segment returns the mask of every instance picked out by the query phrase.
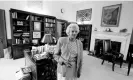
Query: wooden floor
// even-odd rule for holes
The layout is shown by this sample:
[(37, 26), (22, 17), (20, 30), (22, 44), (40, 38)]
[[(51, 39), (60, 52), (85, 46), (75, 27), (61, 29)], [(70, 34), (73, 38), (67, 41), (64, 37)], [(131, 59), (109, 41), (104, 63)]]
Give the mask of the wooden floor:
[[(107, 62), (105, 62), (102, 66), (101, 63), (101, 59), (99, 59), (95, 57), (87, 55), (87, 53), (88, 52), (84, 51), (83, 62), (83, 67), (81, 77), (77, 80), (133, 80), (133, 70), (132, 68), (129, 76), (126, 76), (127, 72), (127, 67), (123, 66), (122, 68), (118, 68), (120, 67), (116, 65), (115, 67), (115, 71), (113, 72), (111, 69), (112, 64)], [(2, 58), (4, 59), (0, 59), (0, 80), (16, 80), (15, 77), (15, 73), (19, 68), (24, 66), (25, 63), (24, 58), (14, 60), (10, 59), (6, 59)]]

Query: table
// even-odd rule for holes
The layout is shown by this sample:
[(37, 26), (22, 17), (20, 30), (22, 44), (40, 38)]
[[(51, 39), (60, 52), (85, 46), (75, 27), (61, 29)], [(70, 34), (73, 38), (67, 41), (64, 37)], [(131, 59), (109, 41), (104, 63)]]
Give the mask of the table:
[(30, 50), (24, 50), (25, 62), (25, 66), (26, 66), (30, 67), (31, 71), (31, 74), (32, 80), (57, 80), (56, 71), (57, 67), (57, 63), (56, 62), (53, 58), (46, 59), (36, 60), (38, 61), (34, 60), (31, 56), (31, 54)]

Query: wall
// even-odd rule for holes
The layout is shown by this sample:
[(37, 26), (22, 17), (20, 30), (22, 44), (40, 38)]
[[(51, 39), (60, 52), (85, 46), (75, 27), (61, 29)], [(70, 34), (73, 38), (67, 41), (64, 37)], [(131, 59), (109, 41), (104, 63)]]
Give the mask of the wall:
[[(0, 1), (0, 8), (5, 10), (6, 14), (6, 18), (7, 34), (7, 38), (10, 39), (11, 39), (11, 35), (10, 22), (9, 12), (10, 8), (18, 9), (27, 11), (39, 13), (47, 15), (55, 16), (59, 19), (63, 19), (67, 20), (71, 22), (76, 22), (76, 11), (79, 10), (92, 8), (92, 18), (90, 22), (88, 23), (92, 23), (93, 26), (92, 29), (96, 28), (94, 27), (98, 28), (98, 30), (102, 31), (106, 28), (105, 27), (101, 27), (100, 25), (101, 21), (102, 9), (103, 6), (113, 5), (114, 4), (118, 4), (122, 3), (122, 7), (120, 19), (119, 27), (111, 27), (111, 30), (115, 32), (117, 32), (121, 29), (126, 28), (128, 29), (128, 33), (131, 33), (133, 25), (133, 18), (132, 13), (133, 15), (133, 8), (132, 10), (133, 4), (133, 2), (121, 1), (111, 1), (113, 2), (106, 1), (108, 2), (104, 1), (105, 2), (99, 1), (88, 1), (80, 2), (80, 3), (77, 1), (43, 1), (43, 6), (40, 10), (40, 8), (30, 7), (30, 9), (27, 5), (27, 1)], [(60, 12), (61, 7), (62, 8), (64, 8), (65, 12), (63, 13)]]
[[(132, 10), (133, 6), (133, 0), (132, 2), (130, 1), (93, 1), (95, 2), (91, 1), (92, 2), (88, 1), (87, 1), (77, 4), (75, 9), (75, 11), (76, 9), (75, 14), (76, 16), (76, 12), (77, 11), (80, 10), (92, 8), (92, 17), (91, 21), (87, 22), (92, 24), (92, 29), (93, 31), (96, 27), (97, 29), (97, 30), (102, 32), (103, 31), (108, 27), (101, 27), (101, 23), (102, 9), (105, 5), (106, 6), (118, 4), (122, 4), (121, 15), (120, 14), (119, 26), (117, 27), (110, 27), (110, 28), (113, 32), (117, 32), (117, 33), (122, 29), (126, 28), (127, 29), (127, 33), (130, 33), (131, 34), (132, 33), (133, 23), (133, 18), (132, 13), (133, 15), (133, 8)], [(127, 41), (127, 47), (126, 45), (127, 49), (126, 50), (128, 49), (130, 42), (131, 35), (130, 34), (128, 38)], [(91, 41), (91, 46), (89, 47), (94, 47), (94, 43), (92, 46), (92, 44), (94, 41), (92, 36)], [(92, 35), (94, 34), (92, 30)], [(75, 21), (76, 19), (76, 18), (75, 16)], [(127, 54), (126, 52), (125, 54)], [(126, 59), (126, 56), (125, 57)]]
[[(47, 5), (49, 6), (47, 7), (51, 12), (50, 16), (51, 15), (55, 16), (59, 19), (62, 19), (67, 20), (71, 22), (75, 21), (75, 15), (73, 9), (74, 11), (74, 8), (71, 2), (73, 1), (57, 1), (47, 2), (47, 4), (44, 0), (44, 10), (45, 10)], [(64, 9), (64, 13), (61, 13), (61, 9), (63, 8)], [(73, 15), (74, 15), (74, 16), (73, 17)]]
[(130, 44), (132, 44), (133, 46), (133, 28), (132, 31), (132, 36), (131, 34)]
[[(92, 20), (90, 22), (92, 23), (93, 27), (93, 29), (96, 28), (100, 31), (102, 31), (107, 27), (101, 27), (101, 23), (102, 9), (105, 5), (106, 6), (117, 4), (122, 4), (122, 8), (120, 17), (119, 26), (117, 27), (110, 27), (113, 32), (119, 32), (120, 29), (127, 28), (128, 31), (126, 32), (131, 33), (133, 25), (133, 18), (132, 13), (133, 15), (133, 8), (132, 10), (133, 5), (133, 1), (86, 1), (84, 2), (83, 2), (79, 4), (76, 5), (76, 10), (80, 10), (92, 8)], [(76, 16), (75, 18), (76, 21)], [(76, 15), (76, 13), (74, 14)]]

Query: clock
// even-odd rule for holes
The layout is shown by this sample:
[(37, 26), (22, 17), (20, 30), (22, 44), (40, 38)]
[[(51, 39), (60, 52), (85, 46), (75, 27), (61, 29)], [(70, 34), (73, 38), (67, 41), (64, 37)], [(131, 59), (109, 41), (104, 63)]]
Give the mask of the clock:
[(62, 7), (61, 12), (62, 13), (66, 12), (65, 11)]

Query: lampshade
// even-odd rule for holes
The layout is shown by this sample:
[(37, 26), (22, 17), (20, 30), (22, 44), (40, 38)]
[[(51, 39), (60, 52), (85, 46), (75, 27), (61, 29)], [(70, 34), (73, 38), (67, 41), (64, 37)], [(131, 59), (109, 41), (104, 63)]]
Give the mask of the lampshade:
[(53, 39), (51, 35), (52, 34), (45, 34), (42, 39), (41, 42), (44, 43), (49, 43), (47, 44), (52, 43), (53, 43)]

